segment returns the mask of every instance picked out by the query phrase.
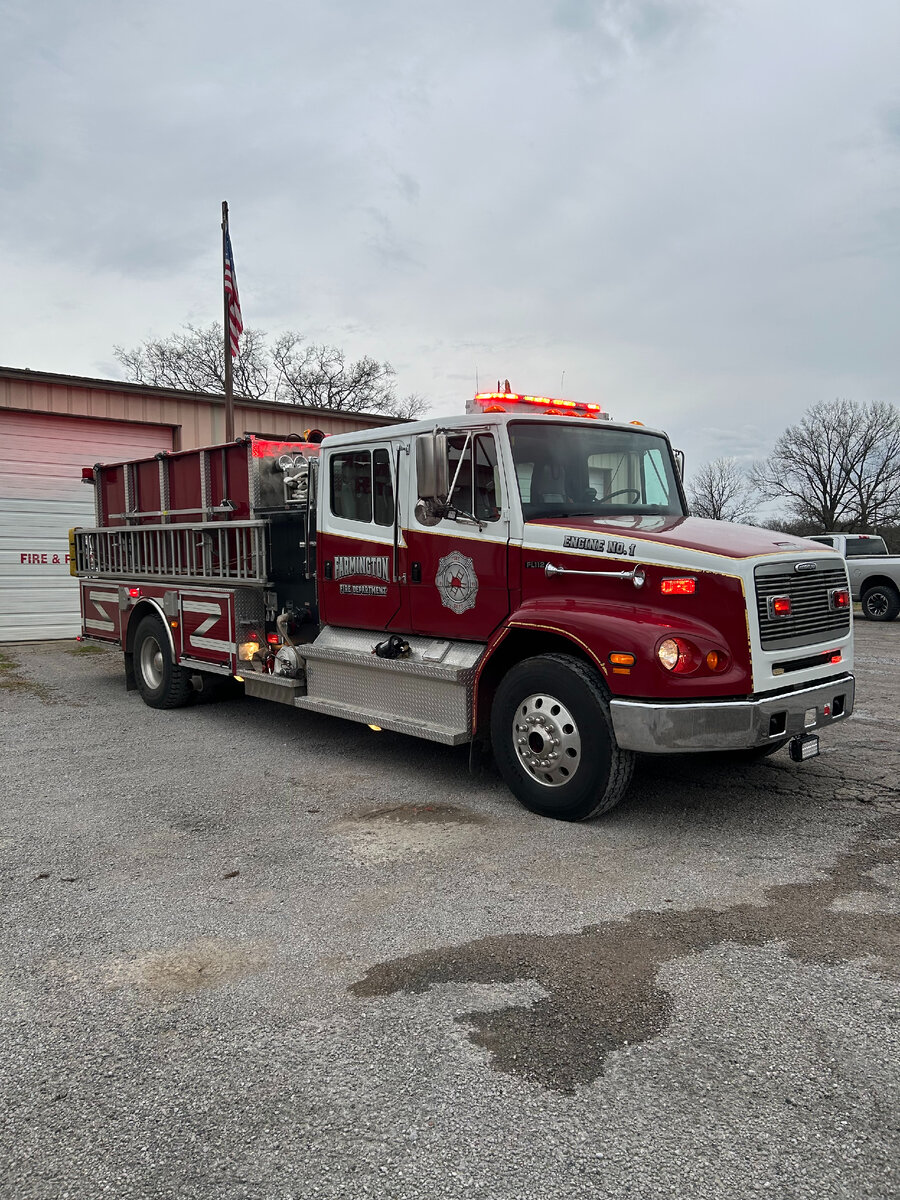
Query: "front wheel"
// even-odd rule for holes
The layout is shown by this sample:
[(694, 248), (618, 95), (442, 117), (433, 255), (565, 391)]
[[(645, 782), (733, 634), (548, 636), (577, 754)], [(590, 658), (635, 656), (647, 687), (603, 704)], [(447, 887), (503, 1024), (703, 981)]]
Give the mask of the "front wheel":
[(900, 595), (897, 590), (888, 584), (878, 584), (868, 587), (861, 595), (861, 606), (862, 614), (866, 619), (874, 621), (890, 621), (895, 619), (900, 611)]
[(184, 706), (189, 700), (193, 691), (190, 676), (186, 671), (175, 663), (165, 628), (159, 618), (149, 615), (141, 620), (136, 632), (133, 650), (133, 661), (135, 680), (140, 696), (149, 707), (168, 709)]
[(579, 660), (565, 655), (549, 654), (527, 659), (511, 669), (498, 687), (491, 713), (491, 741), (496, 762), (510, 790), (525, 807), (541, 815), (569, 821), (583, 820), (608, 811), (622, 798), (631, 780), (635, 755), (621, 749), (615, 741), (607, 696), (598, 671)]

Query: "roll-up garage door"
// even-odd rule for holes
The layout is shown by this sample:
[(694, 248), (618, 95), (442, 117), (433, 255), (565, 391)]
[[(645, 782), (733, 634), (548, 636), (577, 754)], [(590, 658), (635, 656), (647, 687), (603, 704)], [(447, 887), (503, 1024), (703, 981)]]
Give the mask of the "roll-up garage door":
[(0, 642), (74, 637), (80, 629), (77, 579), (70, 577), (68, 562), (68, 530), (75, 525), (94, 526), (94, 487), (81, 483), (81, 467), (100, 462), (116, 462), (173, 449), (171, 427), (0, 409)]

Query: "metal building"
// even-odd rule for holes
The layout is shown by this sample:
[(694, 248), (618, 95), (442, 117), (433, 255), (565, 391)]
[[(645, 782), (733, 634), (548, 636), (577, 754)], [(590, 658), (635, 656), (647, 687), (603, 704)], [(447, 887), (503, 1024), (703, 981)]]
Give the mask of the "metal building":
[[(94, 489), (81, 484), (81, 467), (224, 442), (225, 406), (222, 395), (178, 391), (135, 384), (0, 367), (0, 642), (74, 637), (79, 627), (78, 587), (68, 568), (68, 530), (75, 525), (90, 526), (94, 520)], [(369, 414), (345, 414), (235, 397), (234, 430), (279, 438), (315, 427), (328, 434), (384, 424), (392, 419)]]

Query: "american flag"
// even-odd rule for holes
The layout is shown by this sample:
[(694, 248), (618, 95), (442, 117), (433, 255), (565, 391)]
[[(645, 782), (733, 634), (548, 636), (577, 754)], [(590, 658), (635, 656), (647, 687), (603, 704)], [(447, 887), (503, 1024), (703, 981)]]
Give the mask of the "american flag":
[(230, 235), (226, 228), (225, 234), (224, 283), (225, 294), (228, 301), (229, 334), (232, 357), (237, 356), (239, 349), (239, 337), (243, 330), (242, 318), (236, 278)]

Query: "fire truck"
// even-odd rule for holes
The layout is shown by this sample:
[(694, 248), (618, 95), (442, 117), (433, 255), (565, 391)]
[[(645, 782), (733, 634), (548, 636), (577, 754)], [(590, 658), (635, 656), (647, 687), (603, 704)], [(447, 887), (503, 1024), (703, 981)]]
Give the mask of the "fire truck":
[(827, 546), (765, 530), (692, 518), (685, 501), (679, 458), (663, 431), (612, 420), (598, 405), (502, 391), (477, 394), (463, 415), (290, 442), (246, 436), (229, 444), (84, 469), (96, 497), (96, 527), (71, 531), (72, 572), (80, 577), (82, 638), (123, 649), (126, 684), (157, 710), (185, 706), (197, 690), (236, 680), (247, 695), (449, 745), (470, 743), (472, 755), (489, 750), (511, 791), (528, 809), (550, 817), (577, 821), (610, 810), (629, 786), (636, 754), (729, 753), (744, 761), (788, 747), (797, 762), (818, 753), (818, 730), (848, 719), (853, 709), (852, 609), (845, 562)]

